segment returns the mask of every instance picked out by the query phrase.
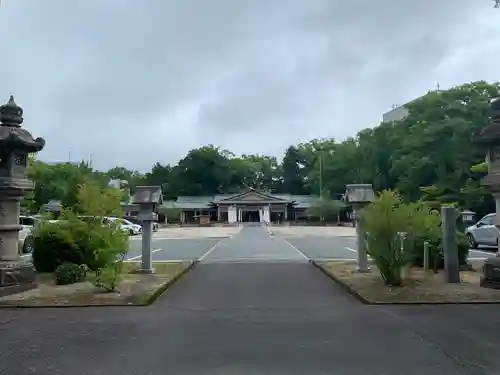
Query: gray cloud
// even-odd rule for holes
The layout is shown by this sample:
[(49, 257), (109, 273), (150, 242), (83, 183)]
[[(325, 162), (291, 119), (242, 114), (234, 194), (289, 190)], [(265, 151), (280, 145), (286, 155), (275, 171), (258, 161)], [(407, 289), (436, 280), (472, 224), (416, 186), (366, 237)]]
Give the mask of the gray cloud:
[(433, 89), (438, 81), (445, 87), (476, 79), (497, 80), (500, 38), (500, 14), (489, 0), (396, 1), (341, 0), (214, 0), (210, 1), (178, 0), (168, 2), (119, 0), (3, 0), (0, 6), (0, 32), (3, 41), (0, 65), (0, 99), (13, 93), (25, 110), (26, 126), (36, 136), (44, 136), (48, 143), (40, 157), (47, 160), (81, 159), (92, 155), (94, 165), (103, 169), (118, 165), (146, 170), (155, 162), (175, 162), (190, 148), (212, 142), (237, 153), (259, 152), (280, 155), (288, 144), (314, 137), (344, 138), (365, 127), (377, 125), (383, 113), (395, 103), (402, 103)]

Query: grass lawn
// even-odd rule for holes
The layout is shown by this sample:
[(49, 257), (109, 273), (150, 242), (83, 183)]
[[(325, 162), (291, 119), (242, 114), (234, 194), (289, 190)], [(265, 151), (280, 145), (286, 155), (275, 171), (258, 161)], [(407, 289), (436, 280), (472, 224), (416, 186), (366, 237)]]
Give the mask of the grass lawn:
[(472, 263), (473, 269), (469, 271), (461, 271), (461, 283), (453, 284), (446, 283), (443, 270), (435, 274), (432, 270), (426, 273), (420, 268), (411, 268), (403, 286), (399, 287), (389, 287), (384, 284), (376, 266), (372, 265), (370, 273), (360, 273), (356, 271), (356, 262), (322, 262), (317, 264), (323, 271), (348, 290), (368, 303), (380, 304), (401, 303), (473, 303), (500, 302), (500, 290), (483, 288), (479, 286), (482, 262)]
[(141, 274), (133, 272), (140, 266), (140, 262), (125, 262), (121, 282), (115, 292), (107, 292), (97, 288), (91, 283), (92, 273), (90, 273), (86, 281), (68, 285), (56, 285), (52, 274), (38, 274), (39, 286), (35, 289), (7, 296), (0, 298), (0, 307), (47, 307), (98, 306), (121, 305), (127, 306), (134, 305), (147, 305), (151, 303), (190, 267), (192, 263), (154, 263), (156, 274)]

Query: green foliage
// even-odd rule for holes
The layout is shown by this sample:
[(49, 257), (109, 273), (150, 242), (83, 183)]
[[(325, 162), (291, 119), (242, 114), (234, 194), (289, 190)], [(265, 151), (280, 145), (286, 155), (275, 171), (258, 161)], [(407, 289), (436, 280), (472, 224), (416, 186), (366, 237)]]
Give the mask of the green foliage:
[[(404, 204), (401, 197), (395, 192), (386, 190), (381, 193), (377, 199), (362, 211), (361, 220), (361, 225), (367, 233), (367, 249), (368, 253), (373, 259), (379, 270), (383, 280), (388, 285), (398, 286), (402, 284), (401, 273), (401, 269), (412, 261), (412, 253), (408, 251), (401, 252), (401, 241), (398, 233), (405, 232), (409, 232), (413, 229), (416, 230), (418, 226), (413, 226), (411, 221), (412, 217), (411, 207)], [(410, 243), (414, 238), (410, 238)]]
[(123, 256), (120, 258), (115, 260), (104, 267), (96, 270), (95, 274), (94, 285), (99, 288), (101, 288), (109, 292), (114, 292), (122, 279), (123, 262), (124, 258)]
[(110, 216), (123, 216), (123, 210), (121, 204), (122, 193), (120, 190), (111, 188), (101, 188), (97, 183), (90, 181), (78, 186), (77, 199), (75, 206), (76, 211), (83, 214), (99, 217)]
[[(440, 215), (436, 210), (432, 210), (428, 204), (422, 201), (406, 204), (398, 193), (388, 190), (384, 190), (375, 201), (363, 210), (361, 220), (367, 234), (368, 253), (372, 256), (378, 268), (385, 283), (389, 285), (398, 285), (402, 284), (401, 273), (401, 268), (411, 263), (420, 262), (423, 256), (424, 241), (435, 245), (430, 248), (434, 251), (439, 251), (439, 244), (441, 240)], [(401, 250), (401, 233), (404, 233), (403, 254)]]
[(73, 223), (64, 221), (56, 223), (46, 222), (39, 223), (34, 231), (34, 249), (32, 255), (33, 262), (35, 267), (38, 272), (54, 272), (57, 267), (64, 263), (73, 263), (78, 265), (91, 263), (93, 257), (89, 252), (87, 248), (77, 243), (88, 235), (86, 223), (78, 221)]
[(173, 222), (179, 222), (180, 220), (181, 210), (177, 208), (173, 207), (163, 207), (159, 210), (161, 214), (165, 215), (166, 221), (170, 223)]
[(54, 273), (55, 278), (58, 285), (66, 285), (75, 283), (84, 280), (88, 269), (86, 265), (82, 264), (78, 265), (74, 263), (63, 263), (57, 267)]
[(77, 196), (78, 209), (88, 216), (82, 217), (70, 210), (65, 210), (61, 215), (61, 222), (43, 222), (34, 229), (34, 243), (33, 262), (38, 272), (53, 272), (59, 265), (68, 262), (87, 265), (90, 269), (95, 270), (102, 268), (114, 263), (118, 259), (124, 257), (128, 250), (128, 235), (120, 229), (118, 223), (105, 223), (103, 215), (115, 212), (120, 209), (119, 196), (108, 189), (102, 189), (93, 184), (83, 184), (79, 189)]
[(250, 186), (270, 190), (275, 193), (310, 194), (318, 195), (322, 180), (322, 188), (329, 190), (333, 197), (344, 192), (346, 183), (372, 183), (376, 191), (387, 189), (398, 190), (405, 201), (425, 200), (436, 210), (443, 203), (456, 202), (459, 207), (470, 209), (481, 215), (494, 211), (494, 203), (489, 194), (478, 182), (486, 173), (485, 150), (471, 142), (472, 135), (482, 129), (489, 122), (489, 101), (500, 94), (499, 84), (479, 81), (461, 85), (450, 89), (431, 92), (406, 105), (410, 113), (403, 120), (387, 123), (363, 130), (354, 136), (339, 142), (332, 138), (316, 139), (287, 147), (281, 164), (275, 157), (260, 155), (248, 155), (236, 156), (226, 150), (210, 145), (191, 150), (173, 166), (156, 163), (146, 175), (118, 166), (106, 172), (94, 171), (88, 163), (64, 163), (50, 165), (37, 160), (30, 161), (28, 175), (37, 183), (32, 196), (25, 199), (22, 209), (34, 212), (50, 200), (60, 200), (68, 207), (76, 203), (77, 186), (90, 181), (104, 188), (110, 178), (127, 181), (132, 194), (136, 186), (142, 184), (161, 185), (165, 199), (174, 199), (180, 195), (208, 195), (237, 192)]
[(307, 210), (307, 215), (311, 217), (322, 218), (326, 221), (336, 221), (338, 212), (342, 209), (343, 205), (338, 201), (334, 200), (327, 196), (323, 196), (325, 197), (319, 198), (313, 202)]
[(488, 171), (488, 166), (486, 162), (484, 162), (471, 166), (470, 171), (474, 173), (482, 174), (486, 174)]

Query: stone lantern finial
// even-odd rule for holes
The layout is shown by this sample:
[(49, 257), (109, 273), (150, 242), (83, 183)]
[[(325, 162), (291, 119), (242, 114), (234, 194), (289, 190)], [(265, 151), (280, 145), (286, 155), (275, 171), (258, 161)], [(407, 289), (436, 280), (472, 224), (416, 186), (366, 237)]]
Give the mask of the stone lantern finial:
[(0, 126), (20, 127), (23, 122), (23, 109), (17, 105), (12, 94), (7, 103), (0, 106)]

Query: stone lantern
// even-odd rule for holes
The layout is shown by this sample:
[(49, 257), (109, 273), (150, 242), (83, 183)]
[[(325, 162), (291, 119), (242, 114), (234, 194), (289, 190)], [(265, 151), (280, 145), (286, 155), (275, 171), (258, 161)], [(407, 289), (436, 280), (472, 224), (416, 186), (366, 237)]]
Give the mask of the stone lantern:
[[(488, 174), (481, 180), (481, 184), (488, 187), (495, 200), (496, 210), (496, 215), (494, 225), (500, 230), (500, 97), (491, 102), (490, 106), (491, 114), (491, 122), (473, 137), (473, 142), (486, 148), (486, 160), (488, 167)], [(485, 260), (483, 271), (483, 276), (481, 279), (481, 286), (497, 288), (500, 288), (500, 256), (499, 258), (498, 248), (496, 257), (492, 257)]]
[(138, 186), (132, 200), (132, 204), (139, 206), (139, 213), (138, 217), (143, 223), (142, 249), (141, 262), (141, 268), (138, 270), (143, 273), (154, 273), (155, 271), (152, 265), (152, 251), (151, 247), (152, 241), (152, 223), (156, 217), (156, 213), (159, 207), (163, 203), (161, 186)]
[(23, 120), (23, 110), (15, 102), (12, 95), (8, 102), (0, 107), (0, 296), (15, 293), (36, 287), (35, 272), (31, 261), (21, 260), (18, 250), (18, 233), (21, 228), (19, 223), (20, 207), (20, 201), (27, 190), (33, 189), (33, 183), (26, 178), (28, 155), (42, 150), (46, 141), (42, 138), (34, 139), (30, 133), (21, 127)]
[(463, 210), (465, 211), (460, 212), (461, 222), (461, 227), (462, 231), (464, 231), (470, 226), (476, 223), (476, 213), (472, 211), (468, 210)]
[(365, 234), (360, 222), (361, 214), (361, 210), (368, 204), (375, 200), (375, 194), (371, 184), (350, 184), (346, 186), (346, 191), (344, 195), (346, 201), (350, 203), (353, 208), (354, 218), (356, 222), (357, 252), (357, 256), (358, 272), (369, 272), (367, 251), (366, 249)]

